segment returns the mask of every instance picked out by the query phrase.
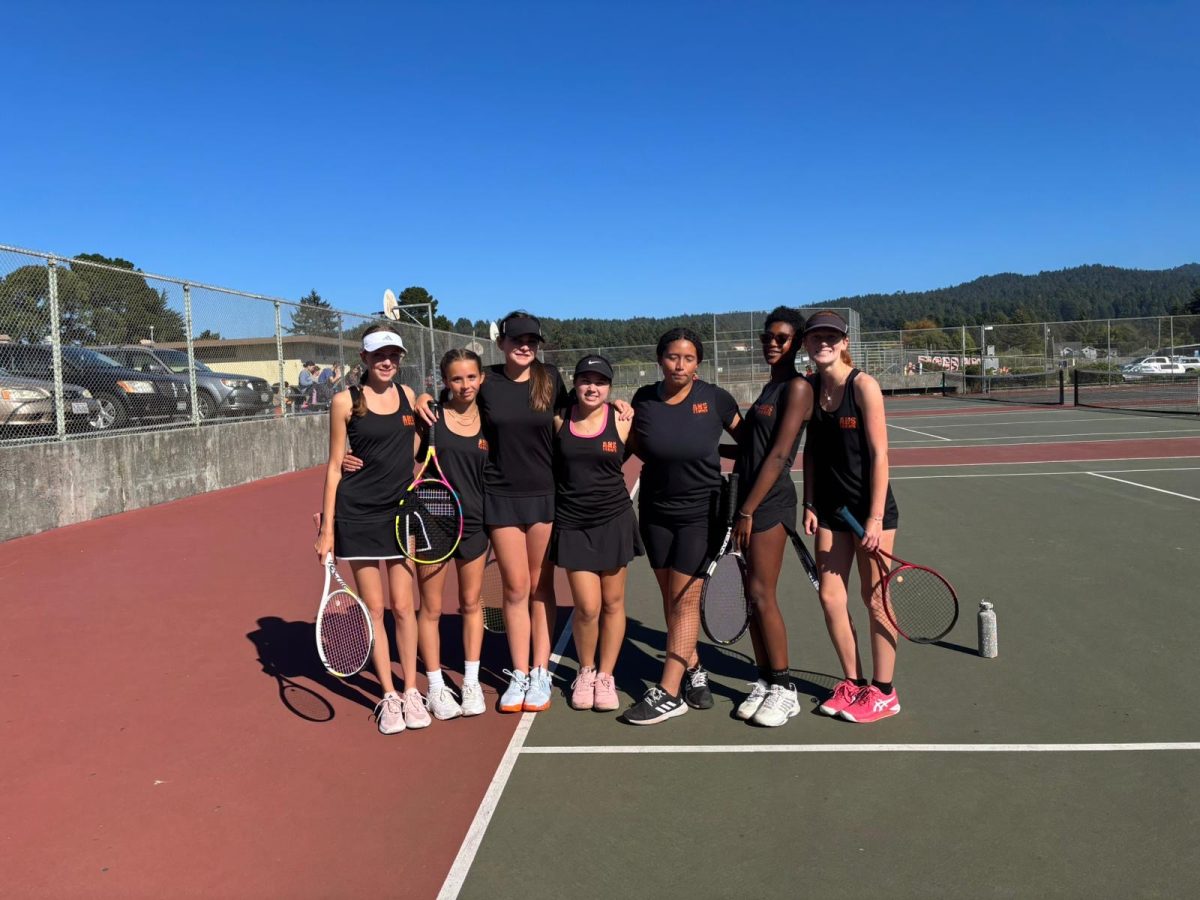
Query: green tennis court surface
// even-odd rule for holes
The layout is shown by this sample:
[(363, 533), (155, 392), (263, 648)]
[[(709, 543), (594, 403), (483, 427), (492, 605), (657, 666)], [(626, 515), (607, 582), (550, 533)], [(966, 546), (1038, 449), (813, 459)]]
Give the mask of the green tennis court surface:
[[(821, 717), (814, 708), (839, 675), (816, 598), (793, 556), (787, 556), (779, 594), (789, 628), (793, 671), (807, 710), (780, 729), (752, 728), (732, 714), (754, 677), (748, 637), (727, 650), (701, 644), (717, 705), (646, 729), (622, 725), (611, 715), (572, 711), (561, 694), (510, 753), (511, 775), (493, 785), (494, 814), (476, 819), (477, 853), (464, 849), (441, 894), (469, 898), (656, 896), (675, 897), (1181, 896), (1191, 892), (1194, 830), (1200, 823), (1200, 715), (1188, 694), (1200, 673), (1193, 646), (1200, 627), (1194, 575), (1200, 544), (1200, 457), (904, 467), (892, 470), (901, 516), (899, 555), (939, 566), (959, 590), (963, 614), (941, 646), (901, 645), (896, 680), (903, 712), (876, 725), (858, 726)], [(1085, 441), (1122, 431), (1130, 458), (1168, 430), (1195, 435), (1197, 425), (1066, 410), (936, 416), (946, 404), (921, 399), (900, 408), (929, 418), (894, 417), (889, 423), (929, 431), (921, 446), (948, 441), (964, 448), (1028, 434), (1030, 442)], [(650, 571), (641, 560), (631, 566), (628, 595), (629, 639), (617, 667), (617, 684), (630, 699), (661, 671), (662, 605)], [(999, 620), (1000, 658), (986, 661), (975, 654), (978, 601), (993, 601)], [(566, 688), (578, 667), (568, 643), (555, 680)], [(912, 436), (892, 429), (893, 448)]]

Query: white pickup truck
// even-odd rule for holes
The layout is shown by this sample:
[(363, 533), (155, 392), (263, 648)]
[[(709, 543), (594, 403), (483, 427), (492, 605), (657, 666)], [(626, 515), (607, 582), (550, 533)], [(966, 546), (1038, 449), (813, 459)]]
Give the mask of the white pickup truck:
[(1127, 374), (1181, 374), (1188, 370), (1181, 361), (1182, 357), (1155, 356), (1149, 356), (1122, 368), (1122, 373)]

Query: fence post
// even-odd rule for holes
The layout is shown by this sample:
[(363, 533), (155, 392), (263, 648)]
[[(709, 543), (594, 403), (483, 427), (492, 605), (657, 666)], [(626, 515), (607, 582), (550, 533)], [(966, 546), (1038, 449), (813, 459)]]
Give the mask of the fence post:
[(287, 412), (284, 376), (284, 362), (282, 342), (281, 305), (279, 301), (274, 301), (275, 337), (278, 368), (278, 390), (280, 401), (280, 414), (285, 416)]
[(717, 316), (714, 312), (713, 317), (713, 384), (718, 386), (719, 382), (719, 357), (717, 335)]
[(1170, 356), (1175, 356), (1175, 346), (1173, 324), (1174, 315), (1169, 317), (1169, 325), (1170, 345), (1171, 349)]
[(429, 393), (435, 397), (439, 394), (436, 387), (438, 375), (437, 371), (438, 363), (436, 351), (435, 340), (434, 323), (432, 309), (432, 303), (427, 308), (427, 318), (429, 329), (429, 345), (430, 349), (429, 372), (430, 378), (429, 389)]
[(62, 366), (61, 316), (59, 306), (56, 257), (50, 257), (47, 262), (48, 270), (48, 292), (50, 323), (51, 351), (56, 437), (61, 441), (66, 440), (65, 422), (63, 373)]
[(337, 368), (341, 369), (346, 365), (344, 346), (344, 320), (342, 314), (338, 313), (337, 317), (338, 325), (338, 363)]
[(198, 427), (201, 421), (199, 406), (195, 364), (194, 336), (193, 331), (193, 316), (190, 292), (190, 285), (185, 283), (182, 288), (183, 294), (185, 321), (185, 335), (188, 371), (189, 385), (189, 392), (192, 424)]
[(965, 374), (966, 366), (965, 360), (966, 354), (966, 332), (965, 325), (960, 325), (961, 350), (960, 351), (960, 362), (959, 371)]

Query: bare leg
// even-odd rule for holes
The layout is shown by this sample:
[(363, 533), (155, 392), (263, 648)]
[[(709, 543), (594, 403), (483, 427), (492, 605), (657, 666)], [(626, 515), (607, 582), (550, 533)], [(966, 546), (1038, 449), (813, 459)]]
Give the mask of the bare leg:
[(855, 536), (847, 532), (835, 532), (821, 527), (817, 533), (816, 556), (819, 572), (819, 595), (828, 631), (845, 678), (860, 679), (861, 667), (857, 646), (856, 634), (848, 609), (848, 581), (850, 567), (857, 543)]
[(752, 610), (752, 624), (757, 625), (761, 644), (761, 655), (758, 641), (755, 646), (756, 661), (760, 667), (781, 671), (789, 668), (786, 626), (777, 603), (777, 587), (787, 535), (782, 524), (768, 530), (752, 534), (747, 555), (748, 571), (746, 587)]
[(396, 637), (403, 677), (406, 690), (417, 688), (417, 665), (418, 631), (416, 617), (414, 612), (413, 591), (414, 573), (408, 560), (388, 560), (387, 566), (391, 605), (396, 625)]
[(573, 638), (581, 668), (596, 668), (596, 653), (600, 632), (600, 617), (602, 601), (601, 592), (601, 578), (596, 572), (568, 570), (568, 580), (571, 587), (575, 612), (572, 626)]
[(420, 655), (428, 672), (440, 669), (440, 618), (442, 611), (442, 598), (448, 564), (444, 562), (437, 565), (417, 566), (417, 575), (421, 599), (420, 608), (417, 614), (418, 640)]
[(504, 526), (490, 529), (491, 541), (500, 570), (504, 599), (504, 613), (505, 625), (513, 668), (528, 674), (529, 670), (531, 625), (530, 620), (530, 584), (526, 535), (523, 529), (517, 526)]
[(390, 646), (384, 626), (384, 613), (385, 609), (382, 579), (377, 561), (367, 560), (350, 560), (357, 591), (369, 609), (375, 636), (374, 645), (372, 649), (372, 665), (384, 694), (394, 691), (390, 658)]
[(460, 613), (462, 617), (464, 654), (466, 660), (477, 661), (481, 658), (484, 629), (480, 599), (486, 554), (483, 554), (476, 559), (466, 562), (458, 561), (458, 570)]
[[(881, 584), (883, 573), (872, 555), (861, 551), (856, 554), (863, 598), (869, 614), (871, 647), (874, 681), (889, 682), (894, 680), (897, 640), (896, 632), (883, 609)], [(896, 530), (887, 530), (881, 533), (880, 547), (889, 553), (894, 545)]]
[(602, 602), (600, 617), (599, 671), (611, 675), (615, 667), (618, 655), (624, 640), (626, 626), (625, 603), (625, 586), (627, 569), (623, 567), (618, 570), (602, 573), (600, 579)]
[(670, 599), (668, 621), (667, 651), (661, 685), (669, 693), (678, 697), (685, 668), (695, 665), (698, 658), (696, 650), (699, 627), (699, 607), (703, 581), (696, 576), (671, 570), (654, 570), (657, 577), (661, 571), (666, 575), (659, 578), (661, 586), (665, 580)]
[(537, 523), (529, 526), (526, 531), (526, 543), (530, 589), (530, 603), (529, 612), (532, 634), (532, 662), (535, 667), (548, 668), (552, 649), (553, 635), (556, 622), (557, 608), (554, 590), (554, 567), (547, 556), (553, 523)]

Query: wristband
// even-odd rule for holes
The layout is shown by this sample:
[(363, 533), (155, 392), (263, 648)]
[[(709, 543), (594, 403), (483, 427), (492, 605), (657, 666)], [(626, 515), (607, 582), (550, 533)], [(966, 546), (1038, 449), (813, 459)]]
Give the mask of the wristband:
[(740, 511), (739, 510), (738, 515), (740, 517), (751, 519), (753, 518), (753, 513), (748, 513)]
[(816, 512), (815, 504), (809, 501), (804, 501), (802, 505), (805, 510)]

